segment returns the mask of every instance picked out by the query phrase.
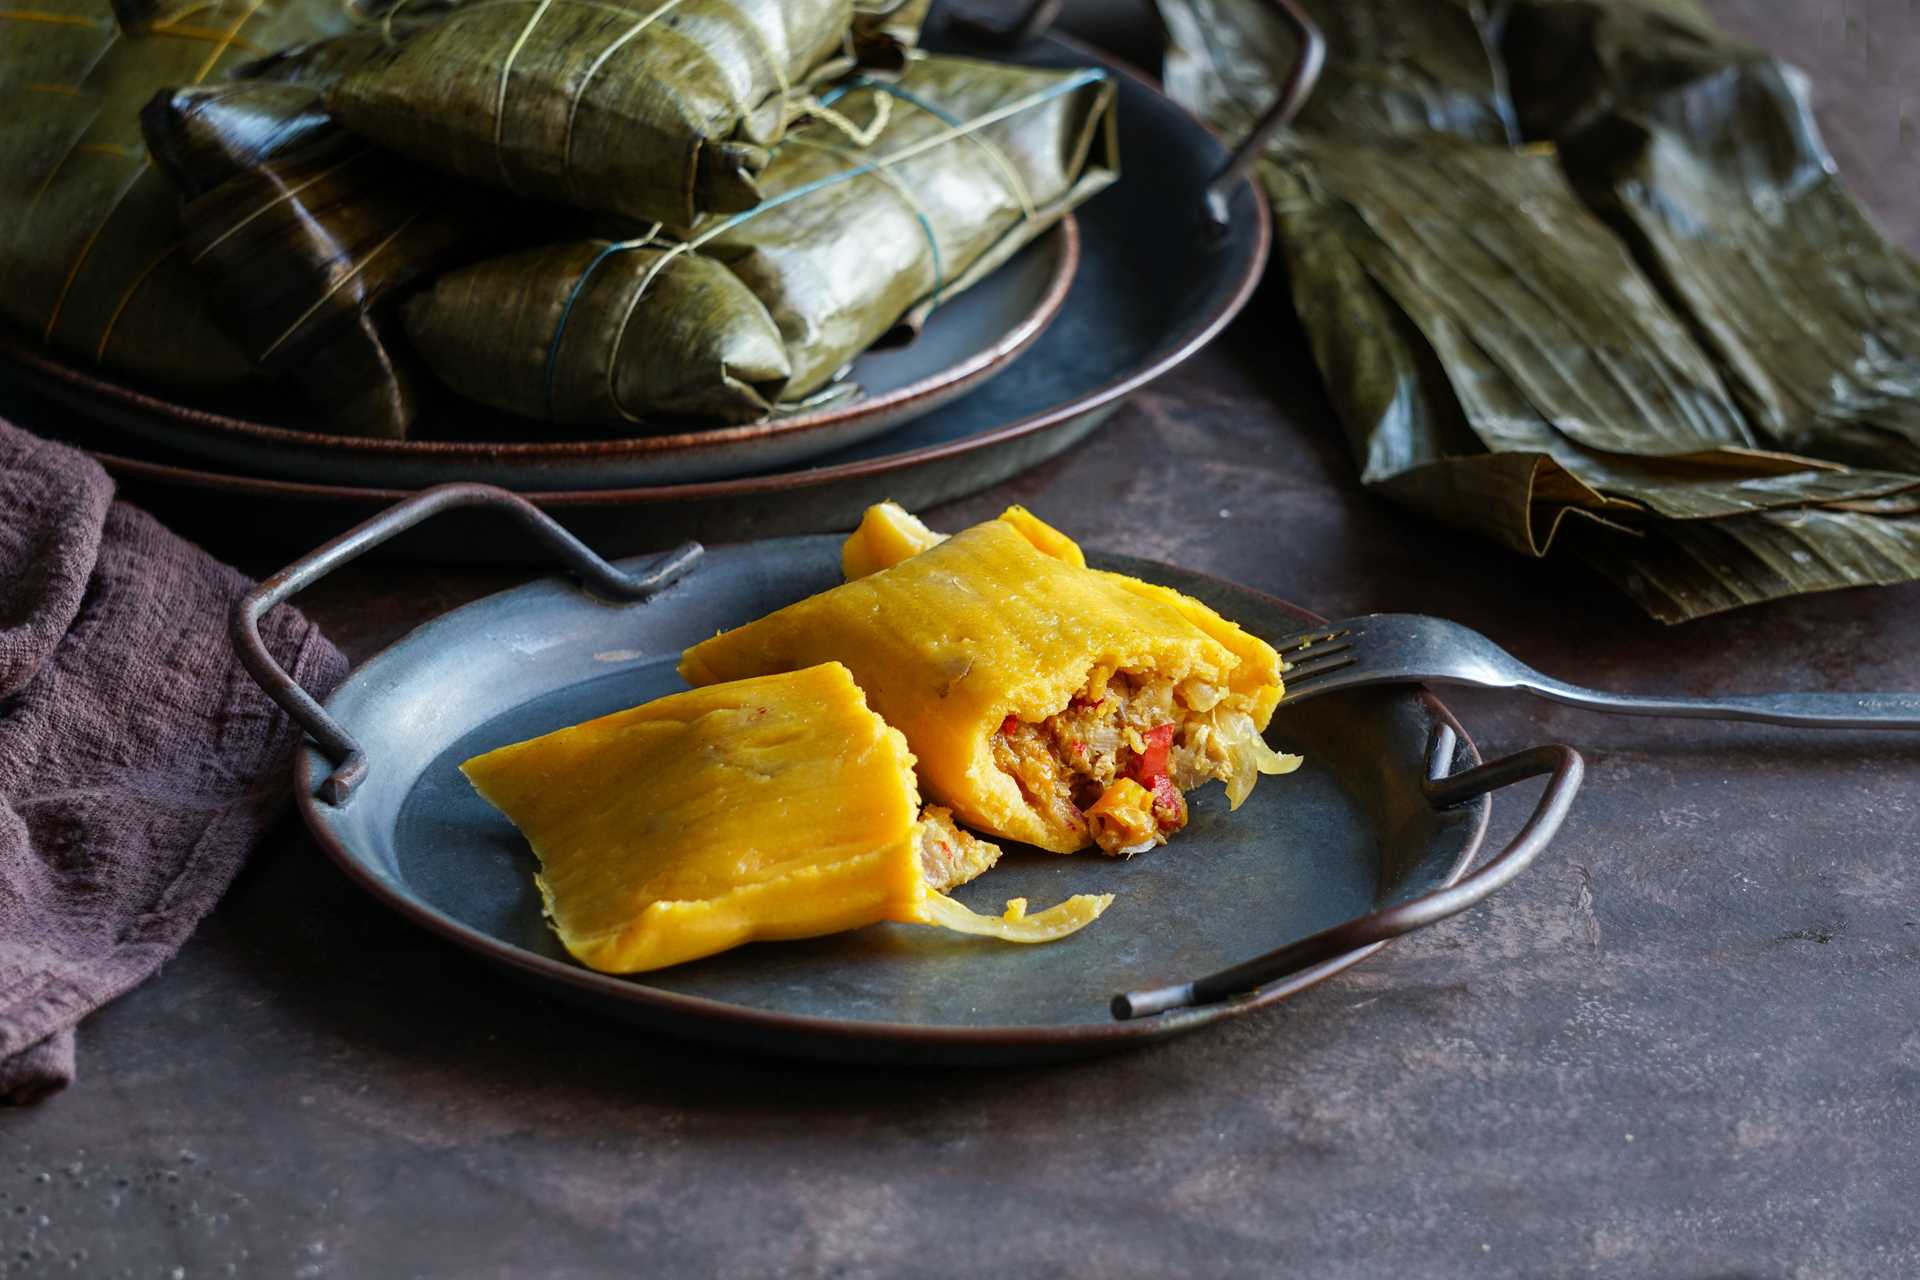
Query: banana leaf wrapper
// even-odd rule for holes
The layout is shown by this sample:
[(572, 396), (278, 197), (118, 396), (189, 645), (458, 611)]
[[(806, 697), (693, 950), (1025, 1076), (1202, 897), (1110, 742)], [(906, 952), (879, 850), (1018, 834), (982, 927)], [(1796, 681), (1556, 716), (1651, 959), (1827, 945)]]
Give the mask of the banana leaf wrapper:
[(1618, 534), (1595, 539), (1578, 529), (1569, 539), (1570, 548), (1660, 622), (1675, 623), (1784, 598), (1850, 587), (1887, 586), (1912, 581), (1920, 554), (1920, 521), (1909, 500), (1895, 500), (1768, 511), (1719, 520), (1662, 522), (1645, 528), (1624, 548)]
[[(1569, 546), (1664, 621), (1678, 621), (1783, 595), (1920, 576), (1907, 529), (1920, 479), (1913, 464), (1913, 319), (1920, 295), (1910, 259), (1882, 238), (1833, 176), (1796, 72), (1719, 36), (1691, 2), (1538, 0), (1479, 17), (1490, 70), (1465, 80), (1445, 53), (1334, 38), (1328, 73), (1344, 93), (1377, 81), (1381, 111), (1301, 126), (1277, 142), (1264, 169), (1292, 291), (1366, 483), (1402, 503), (1535, 556), (1547, 554), (1565, 528)], [(1181, 50), (1194, 88), (1175, 91), (1218, 115), (1271, 94), (1250, 91), (1252, 58), (1219, 66), (1217, 49), (1250, 45), (1214, 32)], [(1471, 119), (1440, 109), (1459, 83), (1498, 84), (1511, 101), (1492, 113), (1520, 126), (1521, 145), (1501, 145)], [(1428, 128), (1404, 110), (1382, 127), (1402, 93), (1409, 58), (1434, 101)], [(1258, 6), (1207, 0), (1211, 20), (1258, 31)], [(1404, 2), (1354, 4), (1340, 22), (1416, 16)]]
[(252, 375), (244, 352), (218, 324), (181, 250), (173, 186), (152, 163), (140, 130), (140, 108), (160, 89), (216, 81), (240, 64), (287, 45), (343, 34), (362, 19), (345, 0), (227, 0), (191, 6), (93, 0), (50, 0), (1, 14), (0, 114), (0, 318), (59, 354), (137, 377), (189, 388), (228, 387)]
[[(1512, 103), (1494, 46), (1497, 27), (1483, 0), (1299, 0), (1302, 9), (1325, 34), (1329, 53), (1320, 79), (1294, 123), (1298, 132), (1333, 141), (1377, 141), (1436, 132), (1500, 145), (1518, 139)], [(1274, 102), (1276, 71), (1291, 67), (1299, 55), (1298, 40), (1267, 0), (1157, 0), (1169, 40), (1162, 76), (1170, 94), (1232, 136), (1243, 136)]]
[(1515, 82), (1532, 126), (1558, 141), (1567, 168), (1586, 199), (1632, 247), (1648, 273), (1695, 329), (1753, 427), (1768, 447), (1860, 467), (1920, 473), (1920, 264), (1886, 238), (1839, 180), (1817, 125), (1805, 76), (1768, 55), (1659, 14), (1563, 1), (1520, 6), (1507, 35), (1516, 67), (1543, 66), (1527, 56), (1534, 47), (1571, 47), (1581, 55), (1550, 76), (1531, 72)]
[(431, 379), (416, 367), (383, 303), (426, 275), (494, 248), (513, 215), (494, 194), (459, 184), (357, 138), (331, 122), (320, 100), (324, 83), (384, 49), (389, 36), (370, 30), (314, 45), (247, 69), (251, 78), (161, 92), (142, 113), (145, 134), (155, 159), (186, 197), (181, 213), (185, 258), (204, 283), (217, 319), (259, 368), (293, 383), (327, 429), (342, 434), (396, 438), (406, 436)]
[[(1112, 85), (1098, 72), (1046, 71), (932, 57), (915, 60), (896, 83), (861, 82), (832, 103), (841, 125), (815, 123), (787, 138), (767, 173), (768, 200), (747, 214), (709, 220), (680, 240), (587, 241), (519, 254), (450, 273), (407, 306), (408, 328), (416, 347), (445, 382), (462, 393), (511, 412), (568, 424), (689, 418), (724, 423), (748, 422), (823, 391), (857, 353), (978, 281), (1074, 206), (1111, 183), (1117, 172)], [(880, 125), (864, 145), (847, 134)]]
[(871, 3), (854, 3), (852, 18), (852, 33), (856, 52), (862, 66), (878, 70), (900, 70), (904, 65), (908, 51), (916, 47), (931, 6), (931, 0), (871, 0)]
[(810, 82), (849, 64), (853, 11), (848, 0), (492, 0), (469, 6), (417, 33), (329, 89), (327, 108), (352, 131), (457, 176), (531, 196), (648, 221), (688, 225), (704, 212), (746, 210), (762, 197), (758, 179), (776, 143), (804, 107)]
[[(1617, 239), (1575, 197), (1552, 154), (1489, 148), (1439, 139), (1387, 148), (1304, 144), (1269, 176), (1298, 308), (1308, 323), (1324, 373), (1345, 411), (1363, 478), (1427, 509), (1451, 508), (1460, 489), (1459, 465), (1434, 478), (1440, 491), (1423, 493), (1419, 470), (1441, 461), (1491, 467), (1494, 485), (1524, 484), (1512, 500), (1463, 512), (1516, 549), (1543, 555), (1566, 506), (1619, 516), (1644, 510), (1672, 518), (1706, 518), (1782, 506), (1874, 496), (1916, 483), (1898, 475), (1854, 472), (1815, 460), (1778, 455), (1752, 430), (1713, 364)], [(1515, 455), (1533, 460), (1531, 467), (1490, 460)]]
[[(655, 417), (728, 422), (760, 417), (786, 384), (792, 369), (778, 328), (753, 294), (720, 263), (697, 254), (673, 255), (655, 247), (615, 253), (613, 241), (587, 240), (515, 253), (447, 274), (406, 306), (406, 321), (415, 349), (448, 386), (475, 401), (522, 415), (568, 423), (605, 422), (632, 411)], [(562, 345), (555, 359), (555, 334), (594, 335), (599, 349)]]

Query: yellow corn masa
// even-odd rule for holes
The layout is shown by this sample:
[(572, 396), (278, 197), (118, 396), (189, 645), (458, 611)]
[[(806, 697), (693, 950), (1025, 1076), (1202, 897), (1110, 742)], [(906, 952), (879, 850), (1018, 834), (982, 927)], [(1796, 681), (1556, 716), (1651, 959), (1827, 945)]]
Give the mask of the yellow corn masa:
[[(857, 528), (842, 547), (843, 577), (850, 581), (878, 572), (946, 540), (947, 535), (937, 532), (893, 501), (870, 505)], [(1010, 524), (1041, 551), (1071, 564), (1085, 566), (1084, 556), (1076, 542), (1017, 504), (1003, 512), (999, 519)]]
[[(883, 570), (946, 540), (948, 535), (938, 533), (892, 501), (869, 506), (860, 525), (842, 548), (843, 576), (849, 581)], [(1163, 586), (1123, 575), (1100, 572), (1130, 592), (1158, 600), (1180, 611), (1192, 622), (1259, 670), (1280, 669), (1277, 654), (1266, 644), (1199, 601)], [(1010, 505), (997, 519), (1013, 527), (1038, 551), (1077, 567), (1087, 567), (1083, 551), (1073, 539), (1019, 505)], [(1259, 700), (1264, 708), (1253, 713), (1258, 727), (1264, 729), (1283, 689), (1277, 675), (1269, 691), (1263, 691)]]
[(754, 941), (815, 936), (884, 921), (927, 923), (1019, 941), (1045, 941), (1071, 933), (1100, 914), (1111, 897), (1080, 897), (1017, 921), (977, 916), (926, 885), (920, 854), (920, 802), (907, 743), (872, 712), (843, 665), (831, 664), (682, 693), (475, 757), (460, 766), (479, 792), (521, 828), (542, 864), (537, 879), (551, 920), (567, 950), (588, 967), (617, 974), (656, 969)]
[(1013, 527), (1039, 551), (1077, 567), (1086, 567), (1083, 551), (1072, 538), (1035, 516), (1023, 506), (1015, 505), (1009, 507), (997, 518)]
[(886, 568), (945, 540), (946, 535), (934, 532), (919, 519), (895, 503), (889, 501), (872, 505), (867, 509), (859, 526), (843, 545), (842, 566), (844, 578), (851, 581)]
[(1281, 694), (1280, 661), (1272, 648), (1200, 604), (1165, 588), (1085, 567), (1072, 541), (1024, 513), (969, 528), (886, 567), (697, 645), (682, 655), (681, 675), (697, 686), (838, 660), (847, 666), (877, 712), (907, 735), (927, 794), (972, 827), (1060, 852), (1073, 852), (1090, 842), (1084, 825), (1071, 826), (1029, 804), (1016, 780), (995, 764), (988, 741), (1008, 716), (1035, 723), (1064, 709), (1097, 669), (1198, 681), (1222, 691), (1222, 706), (1264, 729)]

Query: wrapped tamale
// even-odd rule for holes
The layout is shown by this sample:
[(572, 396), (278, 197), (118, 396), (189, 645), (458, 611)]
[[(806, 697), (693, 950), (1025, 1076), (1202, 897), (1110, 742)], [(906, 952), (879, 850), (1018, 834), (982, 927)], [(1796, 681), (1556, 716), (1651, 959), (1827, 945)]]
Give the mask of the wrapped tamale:
[(978, 916), (943, 892), (991, 866), (999, 850), (955, 828), (947, 811), (921, 806), (907, 742), (872, 711), (843, 666), (831, 664), (679, 694), (472, 758), (461, 766), (478, 791), (519, 826), (542, 864), (537, 880), (549, 917), (568, 952), (590, 968), (618, 974), (658, 969), (755, 941), (813, 937), (886, 921), (927, 924), (1019, 942), (1047, 942), (1069, 935), (1102, 913), (1112, 896), (1078, 896), (1031, 916), (1015, 905), (1005, 917)]
[(161, 92), (142, 112), (143, 131), (154, 158), (186, 198), (181, 213), (185, 258), (205, 283), (217, 318), (259, 367), (298, 385), (315, 422), (338, 434), (402, 438), (414, 420), (422, 377), (404, 347), (393, 344), (382, 303), (414, 281), (493, 245), (509, 217), (508, 203), (374, 147), (331, 122), (320, 101), (324, 85), (384, 50), (393, 37), (384, 27), (289, 50), (243, 70), (243, 78)]
[(72, 358), (157, 381), (198, 388), (230, 385), (250, 376), (246, 355), (214, 320), (179, 243), (176, 193), (150, 159), (141, 135), (139, 109), (160, 89), (220, 80), (235, 66), (287, 45), (346, 33), (361, 19), (349, 0), (220, 0), (191, 6), (154, 0), (38, 0), (0, 14), (0, 227), (0, 316), (21, 332)]
[(859, 81), (830, 102), (836, 117), (790, 133), (763, 177), (768, 199), (749, 212), (706, 220), (685, 236), (581, 242), (517, 254), (450, 273), (408, 307), (408, 330), (420, 352), (448, 384), (499, 409), (568, 424), (690, 416), (721, 422), (749, 422), (825, 388), (853, 357), (903, 322), (910, 324), (984, 276), (1074, 206), (1111, 183), (1116, 173), (1111, 84), (1098, 71), (1054, 71), (930, 57), (915, 60), (896, 82)]
[(1186, 792), (1214, 778), (1225, 783), (1230, 804), (1237, 809), (1262, 774), (1288, 773), (1299, 760), (1274, 753), (1261, 736), (1282, 694), (1281, 664), (1274, 649), (1201, 603), (1164, 587), (1088, 567), (1073, 541), (1018, 509), (940, 541), (856, 533), (868, 546), (843, 560), (875, 571), (690, 648), (682, 657), (681, 676), (697, 686), (833, 661), (845, 664), (877, 712), (907, 736), (928, 796), (977, 829), (1065, 854), (1096, 844), (1108, 853), (1134, 853), (1164, 842), (1188, 821)]
[[(780, 330), (759, 300), (726, 267), (710, 258), (649, 247), (611, 255), (605, 241), (579, 241), (520, 252), (449, 273), (406, 305), (406, 323), (416, 350), (449, 387), (476, 401), (523, 415), (572, 423), (664, 416), (730, 423), (762, 417), (788, 383), (792, 368)], [(600, 338), (618, 358), (589, 362), (583, 349), (587, 334)]]
[(568, 204), (684, 226), (705, 212), (746, 210), (760, 199), (759, 177), (774, 145), (803, 107), (811, 80), (850, 64), (852, 5), (844, 0), (491, 0), (469, 6), (410, 37), (329, 89), (328, 107), (349, 128), (388, 147), (465, 178)]
[(931, 0), (854, 0), (852, 23), (853, 37), (861, 65), (880, 69), (899, 70), (908, 52), (916, 45), (931, 6)]

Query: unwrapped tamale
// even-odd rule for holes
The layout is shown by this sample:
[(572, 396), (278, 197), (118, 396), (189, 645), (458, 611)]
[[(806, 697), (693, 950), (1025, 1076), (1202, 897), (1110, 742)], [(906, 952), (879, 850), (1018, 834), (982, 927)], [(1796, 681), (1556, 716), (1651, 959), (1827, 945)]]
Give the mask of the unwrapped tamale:
[(185, 258), (205, 284), (217, 318), (259, 367), (298, 385), (316, 424), (340, 434), (401, 438), (415, 419), (420, 377), (404, 347), (393, 344), (382, 302), (415, 281), (492, 245), (508, 217), (508, 203), (379, 149), (333, 124), (320, 102), (324, 85), (385, 49), (393, 36), (383, 27), (289, 50), (243, 70), (243, 78), (161, 92), (141, 114), (150, 152), (186, 198), (181, 213)]
[(461, 767), (478, 791), (520, 827), (540, 861), (538, 885), (563, 946), (588, 967), (614, 974), (653, 970), (755, 941), (812, 937), (885, 921), (928, 924), (1019, 942), (1052, 942), (1098, 917), (1112, 896), (1078, 896), (1032, 916), (1015, 907), (1003, 918), (977, 916), (942, 891), (990, 866), (999, 851), (957, 829), (943, 809), (921, 806), (907, 742), (870, 709), (844, 667), (830, 663), (791, 673), (718, 685), (668, 697), (470, 759)]
[(450, 273), (408, 307), (408, 330), (422, 354), (450, 386), (500, 409), (568, 424), (685, 416), (744, 423), (822, 390), (859, 351), (977, 281), (1116, 175), (1111, 83), (1098, 71), (1051, 71), (931, 57), (915, 60), (896, 82), (859, 81), (829, 100), (836, 117), (788, 135), (762, 179), (768, 199), (748, 213), (707, 219), (683, 237), (661, 235), (629, 241), (587, 241), (519, 254)]
[(1186, 792), (1213, 778), (1225, 782), (1230, 803), (1237, 808), (1262, 774), (1288, 772), (1299, 761), (1274, 753), (1261, 736), (1282, 693), (1280, 662), (1273, 648), (1197, 601), (1161, 586), (1085, 566), (1077, 545), (1019, 510), (934, 543), (912, 531), (899, 537), (855, 533), (866, 547), (845, 561), (873, 572), (692, 647), (682, 657), (681, 675), (696, 686), (835, 661), (846, 665), (876, 711), (907, 736), (927, 795), (979, 830), (1066, 854), (1096, 843), (1108, 853), (1133, 853), (1162, 843), (1187, 822)]
[(140, 131), (139, 110), (158, 89), (217, 81), (235, 66), (284, 46), (345, 33), (361, 20), (361, 8), (344, 0), (220, 0), (191, 6), (138, 0), (46, 0), (0, 12), (0, 282), (0, 316), (25, 335), (69, 357), (160, 382), (198, 388), (225, 386), (248, 378), (251, 368), (241, 349), (214, 320), (179, 243), (175, 191), (151, 162)]
[(853, 11), (849, 0), (492, 0), (472, 5), (412, 36), (329, 90), (328, 108), (353, 131), (453, 174), (523, 194), (641, 219), (686, 226), (706, 211), (742, 211), (760, 199), (759, 176), (775, 144), (805, 103), (807, 85), (829, 67), (848, 65)]

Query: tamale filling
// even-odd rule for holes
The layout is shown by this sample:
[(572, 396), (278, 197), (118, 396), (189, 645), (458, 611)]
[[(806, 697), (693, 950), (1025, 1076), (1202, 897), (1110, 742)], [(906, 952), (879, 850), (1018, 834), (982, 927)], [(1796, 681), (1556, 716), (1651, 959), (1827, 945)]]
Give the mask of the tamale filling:
[(924, 879), (929, 888), (942, 892), (967, 883), (995, 865), (1001, 854), (999, 847), (955, 826), (950, 810), (936, 805), (926, 805), (913, 832), (916, 851)]
[(1163, 676), (1096, 669), (1065, 708), (1035, 724), (1009, 715), (989, 739), (995, 765), (1015, 780), (1028, 802), (1057, 821), (1085, 833), (1109, 855), (1130, 855), (1164, 843), (1189, 820), (1184, 793), (1213, 779), (1226, 783), (1231, 806), (1238, 808), (1260, 775), (1289, 772), (1298, 761), (1271, 751), (1248, 714), (1223, 707), (1224, 691), (1198, 678), (1176, 682)]

